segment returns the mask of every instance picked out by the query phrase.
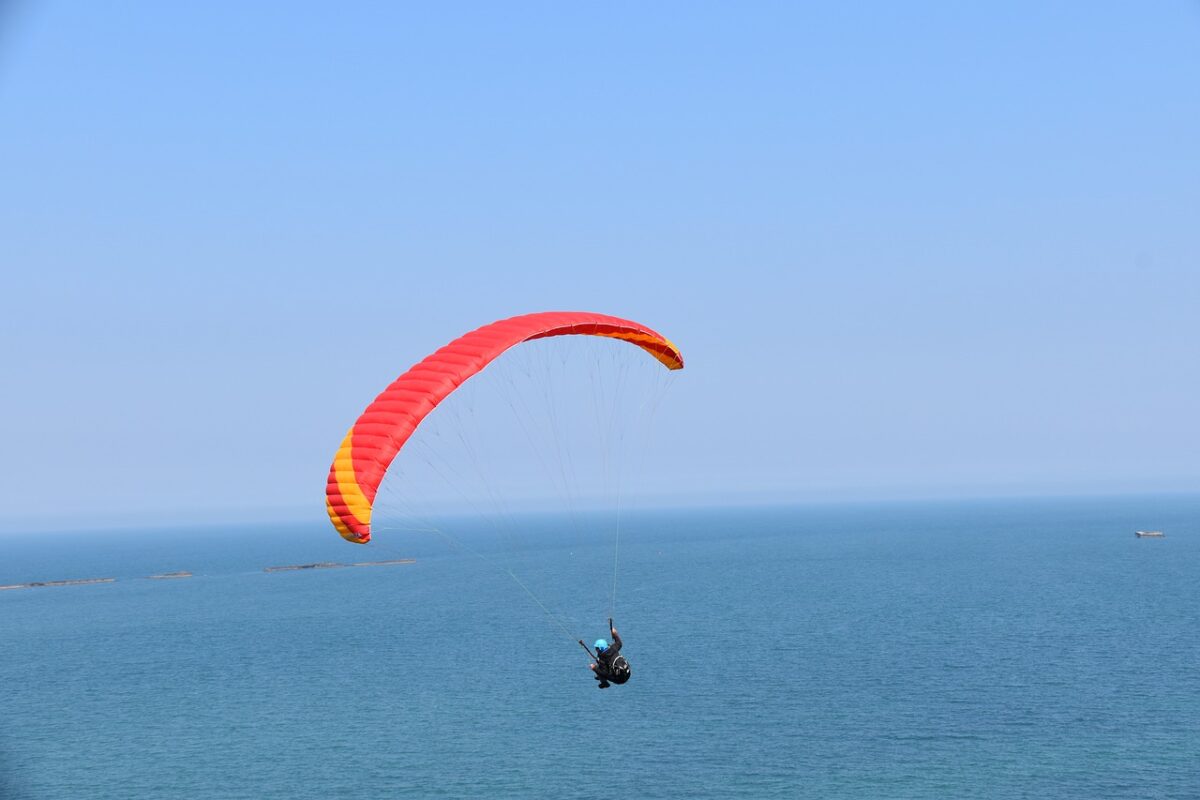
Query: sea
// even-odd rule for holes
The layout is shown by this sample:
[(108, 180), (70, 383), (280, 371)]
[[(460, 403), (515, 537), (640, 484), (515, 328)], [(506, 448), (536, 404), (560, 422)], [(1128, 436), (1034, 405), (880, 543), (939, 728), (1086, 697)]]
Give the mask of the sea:
[[(1200, 798), (1200, 496), (1152, 498), (1070, 498), (642, 510), (613, 521), (530, 513), (515, 537), (464, 518), (438, 532), (377, 530), (375, 545), (346, 544), (321, 520), (293, 523), (0, 535), (0, 584), (111, 577), (114, 582), (0, 590), (0, 796), (8, 800), (191, 798), (198, 800), (330, 798), (810, 798), (837, 799)], [(579, 643), (605, 635), (612, 615), (634, 673), (629, 683), (599, 691)], [(323, 562), (355, 563), (409, 559), (413, 562), (267, 572), (265, 567)], [(1144, 526), (1163, 529), (1163, 539), (1135, 539)], [(176, 570), (193, 577), (152, 579)]]

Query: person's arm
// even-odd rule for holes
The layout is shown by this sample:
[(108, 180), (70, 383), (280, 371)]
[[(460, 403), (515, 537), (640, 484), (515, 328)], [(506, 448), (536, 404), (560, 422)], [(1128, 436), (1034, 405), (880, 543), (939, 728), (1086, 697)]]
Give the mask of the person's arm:
[(610, 632), (612, 640), (612, 643), (609, 648), (614, 658), (620, 650), (623, 643), (615, 627), (610, 627)]

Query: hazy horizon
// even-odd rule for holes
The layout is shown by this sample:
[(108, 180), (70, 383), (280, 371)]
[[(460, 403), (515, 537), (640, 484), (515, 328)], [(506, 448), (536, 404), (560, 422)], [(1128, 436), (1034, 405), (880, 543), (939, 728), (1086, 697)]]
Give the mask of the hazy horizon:
[[(675, 511), (718, 512), (756, 509), (886, 507), (970, 505), (993, 506), (1018, 506), (1024, 503), (1119, 503), (1145, 509), (1145, 518), (1131, 521), (1138, 528), (1153, 528), (1156, 503), (1200, 498), (1199, 491), (1128, 492), (1076, 491), (1015, 492), (998, 488), (992, 493), (933, 494), (929, 493), (851, 493), (801, 497), (748, 492), (718, 500), (703, 494), (632, 498), (623, 513), (629, 516)], [(334, 535), (323, 509), (281, 508), (234, 509), (196, 508), (136, 514), (84, 515), (44, 519), (0, 518), (0, 536), (40, 534), (178, 530), (192, 528), (229, 529), (241, 525), (262, 526), (281, 525), (326, 528)], [(568, 513), (558, 498), (514, 500), (513, 512), (536, 516)], [(489, 514), (478, 515), (461, 506), (448, 505), (439, 509), (439, 515), (449, 519), (476, 519), (486, 523)], [(584, 513), (613, 514), (613, 508), (601, 502), (579, 509)]]

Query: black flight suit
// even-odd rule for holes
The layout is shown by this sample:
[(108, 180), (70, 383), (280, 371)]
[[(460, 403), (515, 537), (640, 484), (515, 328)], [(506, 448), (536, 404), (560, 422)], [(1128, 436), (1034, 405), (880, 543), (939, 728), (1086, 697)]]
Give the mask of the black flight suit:
[(613, 667), (622, 646), (622, 641), (619, 636), (614, 634), (608, 647), (602, 652), (597, 653), (597, 663), (595, 669), (595, 679), (600, 682), (598, 688), (607, 688), (610, 681), (621, 685), (628, 680), (629, 674), (627, 664), (624, 670), (618, 671)]

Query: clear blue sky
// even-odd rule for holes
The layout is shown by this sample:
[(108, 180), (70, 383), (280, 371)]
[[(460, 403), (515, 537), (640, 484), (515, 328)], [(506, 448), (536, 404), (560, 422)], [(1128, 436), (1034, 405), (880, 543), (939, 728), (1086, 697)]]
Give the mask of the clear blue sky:
[(521, 311), (580, 308), (633, 317), (662, 330), (684, 349), (689, 367), (668, 398), (673, 423), (662, 488), (669, 493), (793, 498), (1191, 490), (1200, 485), (1200, 5), (1194, 2), (790, 3), (22, 3), (0, 17), (0, 355), (0, 527), (21, 528), (27, 519), (183, 518), (204, 513), (321, 513), (321, 490), (331, 454), (354, 415), (396, 372), (468, 327)]

